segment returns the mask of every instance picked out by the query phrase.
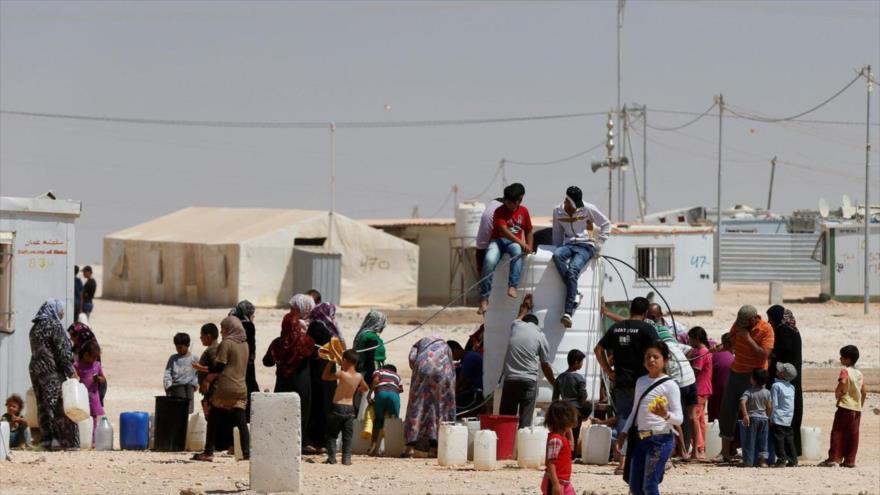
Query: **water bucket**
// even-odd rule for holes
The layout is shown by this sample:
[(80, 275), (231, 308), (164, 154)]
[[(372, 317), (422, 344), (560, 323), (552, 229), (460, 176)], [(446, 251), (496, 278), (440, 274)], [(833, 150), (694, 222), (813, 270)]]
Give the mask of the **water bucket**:
[(480, 423), (479, 419), (475, 418), (466, 418), (460, 422), (467, 427), (468, 431), (468, 460), (473, 460), (474, 456), (474, 443), (475, 435), (480, 429)]
[(497, 446), (496, 450), (497, 460), (507, 460), (514, 459), (515, 451), (515, 443), (519, 420), (518, 416), (508, 415), (479, 415), (481, 429), (486, 429), (494, 431), (497, 436)]
[(27, 422), (29, 427), (34, 428), (38, 428), (39, 426), (38, 407), (36, 397), (33, 388), (29, 388), (26, 393), (25, 408), (23, 414), (24, 418)]
[(497, 468), (496, 450), (497, 446), (497, 436), (495, 432), (490, 430), (479, 430), (474, 434), (473, 455), (474, 468), (479, 471), (484, 471), (493, 470)]
[(62, 383), (62, 399), (65, 415), (73, 422), (78, 423), (86, 419), (90, 418), (90, 409), (87, 390), (84, 385), (74, 378), (69, 378)]
[(720, 431), (720, 426), (717, 419), (708, 425), (705, 442), (705, 454), (707, 459), (712, 459), (720, 455), (722, 448), (722, 443)]
[(90, 416), (88, 419), (78, 422), (77, 425), (78, 433), (79, 437), (80, 449), (85, 450), (91, 449), (93, 445), (93, 434), (94, 420)]
[(203, 450), (206, 442), (207, 426), (207, 422), (201, 412), (196, 412), (189, 416), (187, 431), (187, 437), (186, 450), (190, 451), (199, 452)]
[(184, 451), (186, 446), (186, 439), (189, 411), (189, 400), (184, 398), (156, 396), (155, 407), (155, 429), (154, 450), (161, 452), (175, 452)]
[(10, 442), (10, 424), (3, 420), (0, 424), (0, 461), (4, 461), (7, 460), (10, 448), (9, 446)]
[(582, 462), (589, 464), (594, 464), (603, 465), (608, 463), (610, 454), (612, 435), (612, 430), (608, 426), (602, 425), (590, 425), (585, 431), (581, 429), (582, 446), (581, 454)]
[(102, 416), (99, 420), (97, 428), (95, 432), (95, 449), (101, 451), (113, 450), (113, 444), (114, 438), (113, 428), (106, 416)]
[(529, 427), (518, 430), (517, 435), (517, 459), (519, 467), (528, 469), (539, 468), (545, 464), (546, 446), (547, 439), (549, 431), (543, 427)]
[(125, 412), (120, 415), (119, 425), (120, 429), (120, 448), (124, 450), (146, 450), (149, 446), (149, 427), (150, 417), (148, 413), (144, 412)]
[(453, 423), (441, 423), (439, 432), (438, 443), (438, 464), (442, 466), (449, 466), (466, 464), (467, 460), (467, 443), (468, 431), (466, 426)]
[(815, 427), (801, 427), (801, 440), (802, 450), (800, 459), (809, 460), (820, 460), (822, 457), (822, 440), (821, 438), (822, 432), (821, 428)]
[(403, 454), (405, 447), (404, 424), (400, 418), (386, 418), (384, 421), (384, 455), (390, 457), (398, 457)]

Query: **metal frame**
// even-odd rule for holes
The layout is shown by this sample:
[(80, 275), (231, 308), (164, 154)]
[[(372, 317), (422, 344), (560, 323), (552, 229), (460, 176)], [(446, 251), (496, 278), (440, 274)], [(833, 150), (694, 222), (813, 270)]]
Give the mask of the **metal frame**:
[[(657, 244), (641, 245), (636, 244), (635, 247), (635, 256), (636, 266), (638, 269), (638, 257), (640, 249), (649, 249), (653, 250), (660, 249), (669, 249), (670, 255), (669, 266), (670, 264), (670, 276), (666, 277), (646, 276), (646, 278), (652, 282), (659, 282), (663, 283), (672, 282), (675, 280), (676, 267), (675, 260), (675, 245), (655, 245)], [(634, 285), (637, 286), (646, 286), (648, 285), (637, 276)], [(651, 268), (654, 269), (656, 265), (652, 258)], [(653, 259), (657, 259), (655, 255)]]

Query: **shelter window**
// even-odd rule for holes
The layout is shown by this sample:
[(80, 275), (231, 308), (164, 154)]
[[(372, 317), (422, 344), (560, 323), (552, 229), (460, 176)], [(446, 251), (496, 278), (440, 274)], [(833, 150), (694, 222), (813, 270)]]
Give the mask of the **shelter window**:
[(0, 232), (0, 332), (6, 333), (10, 333), (14, 332), (13, 285), (13, 234), (10, 232)]
[(673, 247), (636, 247), (637, 268), (640, 276), (652, 281), (670, 281), (674, 279), (673, 262)]
[(295, 238), (294, 243), (295, 246), (310, 246), (323, 247), (326, 241), (326, 237), (319, 237), (315, 238)]

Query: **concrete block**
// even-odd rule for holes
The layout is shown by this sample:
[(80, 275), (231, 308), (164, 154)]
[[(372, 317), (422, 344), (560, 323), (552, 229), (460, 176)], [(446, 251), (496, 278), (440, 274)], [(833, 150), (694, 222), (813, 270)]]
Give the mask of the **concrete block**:
[(250, 436), (250, 489), (258, 493), (287, 492), (302, 493), (302, 465), (301, 450), (302, 442), (300, 398), (297, 393), (251, 393), (252, 408)]
[(782, 305), (783, 301), (784, 286), (783, 282), (769, 282), (769, 305)]

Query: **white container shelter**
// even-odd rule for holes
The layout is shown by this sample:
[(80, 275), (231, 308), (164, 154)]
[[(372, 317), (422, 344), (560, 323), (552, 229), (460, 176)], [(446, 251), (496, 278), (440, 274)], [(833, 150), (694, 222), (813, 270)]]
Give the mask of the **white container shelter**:
[[(822, 226), (822, 232), (812, 257), (822, 264), (821, 292), (823, 296), (842, 302), (862, 302), (864, 297), (864, 267), (865, 255), (864, 236), (865, 232), (864, 225), (845, 223), (839, 224), (827, 223)], [(872, 224), (869, 228), (870, 241), (868, 257), (869, 283), (870, 300), (875, 301), (880, 300), (880, 225)]]
[[(489, 308), (485, 316), (483, 385), (487, 394), (498, 388), (512, 325), (525, 293), (532, 293), (534, 305), (532, 313), (538, 318), (540, 326), (548, 341), (554, 374), (558, 375), (567, 369), (567, 353), (573, 349), (579, 349), (587, 355), (584, 368), (581, 372), (585, 375), (589, 400), (598, 400), (601, 371), (591, 352), (603, 335), (599, 307), (603, 289), (603, 272), (606, 268), (604, 261), (591, 261), (581, 274), (578, 286), (583, 298), (581, 303), (572, 316), (573, 326), (565, 330), (560, 321), (564, 307), (565, 288), (552, 259), (552, 246), (540, 246), (535, 254), (527, 257), (524, 263), (518, 299), (507, 297), (508, 255), (503, 256), (494, 276)], [(551, 401), (552, 387), (539, 371), (538, 404), (546, 404)]]
[(32, 318), (47, 299), (56, 298), (65, 301), (66, 309), (63, 323), (66, 328), (73, 320), (73, 304), (75, 251), (75, 221), (80, 215), (82, 205), (79, 201), (6, 197), (0, 197), (0, 397), (5, 398), (14, 393), (23, 397), (30, 386), (29, 365), (31, 354), (29, 339)]
[(328, 211), (272, 209), (190, 207), (104, 237), (103, 265), (103, 297), (127, 301), (203, 307), (229, 307), (246, 298), (258, 306), (286, 306), (294, 290), (294, 248), (318, 248), (341, 255), (341, 281), (340, 300), (331, 302), (347, 306), (401, 307), (415, 305), (417, 301), (419, 252), (418, 246), (336, 213), (331, 216)]

